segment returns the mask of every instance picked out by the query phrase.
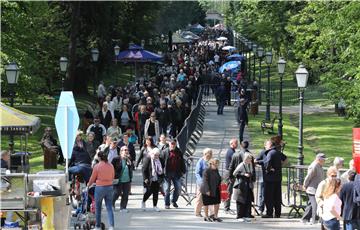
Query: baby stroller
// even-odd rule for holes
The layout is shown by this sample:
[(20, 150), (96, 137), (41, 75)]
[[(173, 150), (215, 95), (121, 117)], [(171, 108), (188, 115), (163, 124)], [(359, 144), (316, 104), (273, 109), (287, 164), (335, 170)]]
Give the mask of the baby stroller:
[[(93, 186), (89, 188), (89, 189), (85, 188), (82, 190), (81, 197), (81, 201), (74, 215), (72, 216), (75, 218), (74, 223), (74, 229), (80, 229), (89, 230), (95, 228), (96, 221), (95, 214), (95, 202), (94, 195), (95, 187)], [(105, 224), (101, 222), (101, 229), (105, 230)]]

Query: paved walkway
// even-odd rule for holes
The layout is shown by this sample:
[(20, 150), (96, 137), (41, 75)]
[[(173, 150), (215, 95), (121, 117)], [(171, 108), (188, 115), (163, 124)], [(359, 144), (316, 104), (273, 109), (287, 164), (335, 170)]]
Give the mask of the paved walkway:
[[(225, 220), (221, 223), (212, 223), (204, 222), (202, 218), (195, 217), (193, 213), (193, 205), (186, 207), (186, 201), (180, 197), (178, 203), (179, 209), (172, 208), (169, 210), (164, 210), (164, 199), (160, 196), (158, 206), (162, 212), (156, 212), (152, 210), (152, 202), (151, 197), (146, 203), (148, 208), (145, 212), (140, 209), (143, 189), (141, 171), (137, 170), (134, 174), (134, 179), (132, 189), (133, 194), (129, 198), (128, 208), (130, 212), (126, 213), (115, 212), (115, 229), (141, 229), (164, 230), (175, 229), (194, 230), (198, 229), (215, 230), (222, 229), (226, 230), (235, 229), (300, 229), (319, 229), (319, 226), (306, 226), (300, 223), (298, 219), (287, 219), (283, 217), (279, 219), (263, 219), (256, 217), (251, 224), (247, 223), (240, 223), (235, 220), (235, 216), (225, 214), (221, 209), (218, 216)], [(234, 107), (225, 107), (224, 111), (224, 115), (216, 115), (216, 105), (212, 103), (207, 106), (206, 119), (204, 125), (204, 132), (195, 152), (195, 156), (202, 156), (202, 150), (206, 147), (212, 148), (216, 157), (224, 158), (225, 153), (228, 146), (229, 139), (233, 137), (238, 137), (238, 126), (235, 121), (234, 112)], [(108, 226), (105, 209), (104, 208), (102, 217), (103, 222)], [(246, 131), (244, 139), (249, 139)], [(235, 209), (234, 202), (230, 208)], [(116, 205), (119, 210), (119, 200)]]

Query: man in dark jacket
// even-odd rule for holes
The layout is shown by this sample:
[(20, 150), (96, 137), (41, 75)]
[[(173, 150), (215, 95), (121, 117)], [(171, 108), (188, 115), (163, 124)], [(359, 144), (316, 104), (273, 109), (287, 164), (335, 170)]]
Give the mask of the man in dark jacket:
[(340, 193), (340, 198), (342, 201), (342, 217), (344, 221), (344, 230), (351, 229), (358, 229), (353, 225), (358, 223), (355, 222), (357, 218), (356, 215), (360, 215), (360, 214), (356, 214), (360, 211), (360, 207), (356, 205), (357, 204), (353, 202), (354, 192), (354, 179), (356, 174), (355, 171), (349, 171), (348, 176), (349, 182), (345, 183), (342, 187)]
[(231, 106), (231, 88), (232, 84), (231, 79), (230, 77), (227, 77), (225, 83), (226, 100), (226, 104), (230, 106)]
[(266, 210), (266, 215), (262, 216), (264, 218), (273, 218), (273, 212), (275, 208), (275, 218), (280, 218), (281, 213), (282, 195), (281, 191), (282, 171), (282, 162), (286, 160), (286, 156), (276, 149), (276, 145), (274, 142), (270, 142), (271, 145), (269, 150), (264, 161), (265, 174), (264, 175), (264, 191)]
[(225, 212), (230, 212), (230, 207), (232, 190), (233, 186), (233, 180), (229, 179), (231, 178), (229, 174), (229, 167), (233, 156), (238, 146), (238, 140), (235, 138), (234, 138), (229, 141), (230, 146), (226, 153), (225, 176), (227, 183), (229, 195), (229, 199), (224, 202), (224, 208)]
[(224, 83), (225, 82), (221, 81), (220, 86), (217, 87), (216, 92), (216, 97), (218, 105), (217, 115), (221, 115), (223, 114), (223, 110), (226, 100), (226, 93)]
[(247, 112), (248, 100), (243, 96), (245, 95), (240, 95), (238, 111), (238, 122), (240, 126), (239, 133), (239, 137), (240, 143), (243, 139), (243, 135), (245, 127), (248, 123), (248, 116)]
[(171, 181), (174, 186), (174, 190), (171, 202), (174, 207), (178, 209), (177, 201), (179, 196), (181, 192), (181, 180), (182, 176), (186, 173), (186, 168), (185, 161), (183, 157), (183, 153), (180, 150), (176, 145), (176, 139), (172, 139), (169, 144), (169, 148), (165, 149), (163, 152), (164, 160), (163, 158), (164, 165), (165, 179), (164, 183), (165, 197), (165, 208), (168, 209), (170, 208), (170, 193)]
[(163, 100), (164, 101), (160, 101), (160, 107), (155, 109), (156, 117), (157, 117), (159, 122), (160, 134), (167, 134), (167, 128), (169, 124), (169, 110), (168, 110), (166, 102)]

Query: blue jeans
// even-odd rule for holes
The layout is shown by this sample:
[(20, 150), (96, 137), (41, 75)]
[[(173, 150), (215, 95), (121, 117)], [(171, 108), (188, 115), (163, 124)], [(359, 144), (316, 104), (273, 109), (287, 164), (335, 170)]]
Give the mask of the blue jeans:
[(258, 196), (259, 204), (259, 209), (262, 213), (263, 212), (265, 207), (264, 200), (264, 182), (259, 182), (259, 195), (258, 193), (259, 197)]
[(331, 230), (340, 230), (340, 225), (339, 221), (335, 218), (332, 219), (327, 221), (324, 221), (323, 223), (326, 228), (326, 229)]
[(113, 187), (114, 186), (111, 185), (107, 186), (96, 186), (95, 189), (95, 205), (96, 223), (96, 227), (100, 228), (101, 224), (101, 216), (102, 204), (102, 200), (105, 199), (105, 203), (107, 211), (108, 217), (108, 221), (110, 226), (114, 227), (114, 217), (112, 204), (113, 196)]
[(225, 101), (223, 101), (222, 99), (220, 100), (219, 101), (217, 113), (218, 114), (223, 114), (224, 104), (225, 106)]
[(179, 197), (181, 190), (181, 178), (174, 176), (166, 176), (164, 182), (165, 200), (165, 206), (170, 206), (170, 192), (171, 182), (172, 182), (174, 186), (174, 190), (172, 198), (172, 203), (176, 203)]
[(81, 175), (87, 184), (90, 178), (92, 173), (92, 169), (90, 165), (84, 164), (79, 164), (74, 166), (73, 166), (68, 169), (69, 173), (69, 175), (73, 174), (74, 175)]

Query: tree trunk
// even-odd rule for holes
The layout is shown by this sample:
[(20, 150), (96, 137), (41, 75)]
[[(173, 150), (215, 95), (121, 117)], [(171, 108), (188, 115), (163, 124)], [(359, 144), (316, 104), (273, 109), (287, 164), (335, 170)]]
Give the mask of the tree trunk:
[(81, 1), (77, 2), (71, 2), (71, 29), (70, 34), (69, 53), (68, 72), (66, 80), (65, 89), (65, 90), (69, 90), (73, 91), (74, 87), (74, 84), (76, 76), (76, 66), (78, 61), (77, 58), (76, 51), (78, 35), (80, 23), (79, 16), (80, 18), (80, 7)]

